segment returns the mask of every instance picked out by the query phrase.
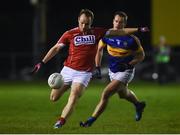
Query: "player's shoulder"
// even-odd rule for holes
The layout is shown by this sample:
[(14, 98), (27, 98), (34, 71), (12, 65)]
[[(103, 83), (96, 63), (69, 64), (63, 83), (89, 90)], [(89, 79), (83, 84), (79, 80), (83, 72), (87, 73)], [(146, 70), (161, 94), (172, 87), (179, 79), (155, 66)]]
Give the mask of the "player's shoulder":
[(74, 32), (75, 30), (75, 32), (80, 30), (78, 29), (80, 28), (76, 27), (71, 29), (70, 28), (69, 32)]
[(65, 32), (65, 33), (70, 34), (76, 33), (79, 32), (79, 28), (77, 27), (70, 29)]

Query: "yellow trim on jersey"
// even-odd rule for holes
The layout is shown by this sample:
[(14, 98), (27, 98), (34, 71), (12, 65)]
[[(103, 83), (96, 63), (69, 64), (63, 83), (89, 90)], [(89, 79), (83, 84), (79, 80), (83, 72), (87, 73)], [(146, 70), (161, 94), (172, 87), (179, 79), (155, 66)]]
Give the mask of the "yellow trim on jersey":
[(138, 45), (138, 48), (136, 52), (141, 52), (145, 50), (141, 47), (143, 46)]
[(102, 46), (105, 47), (106, 46), (106, 42), (105, 44), (101, 39), (98, 44), (98, 46)]
[(108, 45), (107, 46), (108, 53), (112, 56), (119, 57), (124, 57), (128, 56), (133, 52), (130, 50), (128, 50), (120, 48), (114, 48)]
[(125, 57), (131, 55), (134, 51), (135, 53), (142, 52), (143, 50), (142, 46), (138, 45), (138, 49), (136, 51), (128, 50), (120, 48), (116, 48), (112, 47), (109, 45), (105, 43), (101, 40), (100, 40), (98, 45), (103, 47), (107, 46), (107, 50), (110, 55), (116, 57)]

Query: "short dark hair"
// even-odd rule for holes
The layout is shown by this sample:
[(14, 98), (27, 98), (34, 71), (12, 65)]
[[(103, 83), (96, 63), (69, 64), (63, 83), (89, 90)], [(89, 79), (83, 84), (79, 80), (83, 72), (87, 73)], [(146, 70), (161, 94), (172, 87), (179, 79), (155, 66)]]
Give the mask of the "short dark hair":
[(125, 24), (127, 24), (127, 21), (128, 17), (126, 13), (122, 11), (117, 11), (114, 13), (114, 17), (117, 15), (124, 18)]
[(79, 17), (83, 14), (84, 14), (88, 17), (91, 17), (92, 19), (92, 23), (94, 19), (94, 14), (91, 10), (87, 9), (82, 9), (80, 12), (78, 17)]

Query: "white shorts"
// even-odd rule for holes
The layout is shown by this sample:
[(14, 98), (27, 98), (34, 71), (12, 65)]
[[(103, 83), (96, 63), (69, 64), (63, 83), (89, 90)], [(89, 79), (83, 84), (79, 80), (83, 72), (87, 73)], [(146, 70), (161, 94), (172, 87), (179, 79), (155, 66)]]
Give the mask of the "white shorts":
[(114, 80), (118, 80), (126, 84), (130, 82), (131, 82), (134, 77), (135, 71), (135, 67), (134, 69), (130, 69), (126, 70), (123, 72), (119, 72), (113, 73), (109, 68), (109, 76), (111, 81)]
[(63, 69), (62, 69), (60, 74), (62, 75), (63, 79), (65, 84), (70, 85), (75, 82), (81, 83), (82, 84), (86, 87), (87, 87), (90, 80), (92, 76), (92, 73), (91, 72), (81, 71), (75, 70), (69, 67), (65, 66), (64, 65)]

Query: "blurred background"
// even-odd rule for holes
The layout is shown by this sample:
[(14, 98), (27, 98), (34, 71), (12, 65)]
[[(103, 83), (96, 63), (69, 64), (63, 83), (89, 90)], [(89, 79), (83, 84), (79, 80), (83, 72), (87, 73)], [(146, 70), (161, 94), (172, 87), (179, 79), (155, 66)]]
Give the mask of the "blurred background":
[[(105, 0), (85, 0), (64, 1), (56, 0), (23, 0), (13, 1), (7, 0), (0, 3), (0, 26), (1, 40), (0, 59), (1, 63), (0, 70), (0, 80), (32, 80), (32, 77), (28, 73), (34, 65), (42, 59), (50, 48), (54, 45), (65, 31), (77, 26), (77, 18), (78, 14), (82, 8), (89, 8), (94, 12), (95, 18), (93, 26), (99, 26), (107, 28), (111, 28), (112, 26), (113, 13), (118, 10), (126, 12), (128, 16), (128, 22), (127, 27), (132, 27), (147, 26), (151, 29), (149, 33), (135, 33), (139, 38), (146, 53), (146, 57), (144, 61), (136, 67), (136, 74), (135, 79), (143, 80), (156, 81), (163, 83), (180, 80), (180, 61), (178, 60), (180, 56), (180, 30), (179, 26), (180, 22), (180, 16), (179, 12), (180, 8), (180, 1), (178, 0), (159, 0), (140, 0), (136, 1), (128, 0), (113, 0), (109, 1)], [(44, 79), (54, 72), (59, 72), (62, 67), (63, 62), (66, 57), (67, 48), (62, 51), (50, 61), (46, 65), (42, 72), (38, 74), (38, 78)], [(105, 52), (105, 56), (103, 59), (103, 66), (105, 67), (107, 64), (106, 58), (107, 56)], [(104, 76), (107, 76), (107, 69), (103, 68), (103, 72)], [(163, 69), (165, 70), (158, 70)]]

